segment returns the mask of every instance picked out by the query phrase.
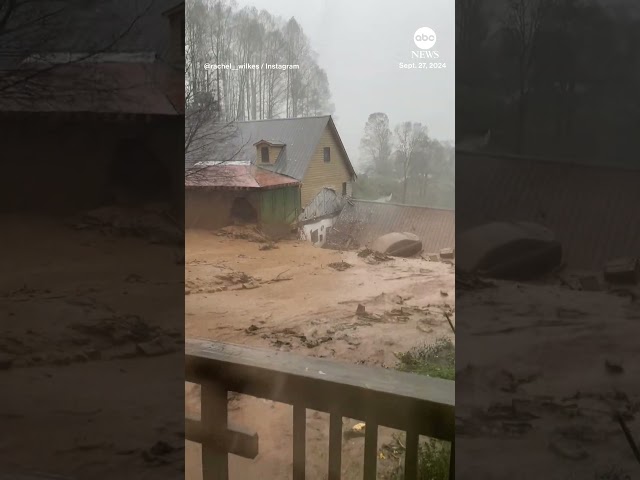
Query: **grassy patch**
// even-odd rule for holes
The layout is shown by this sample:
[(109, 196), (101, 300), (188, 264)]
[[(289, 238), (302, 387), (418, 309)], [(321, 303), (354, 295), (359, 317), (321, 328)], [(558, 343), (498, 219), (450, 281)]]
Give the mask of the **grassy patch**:
[[(455, 380), (455, 346), (451, 340), (446, 338), (438, 338), (434, 344), (413, 348), (405, 353), (395, 354), (399, 362), (397, 369), (403, 371), (451, 380)], [(418, 480), (447, 480), (449, 476), (449, 467), (451, 448), (450, 443), (433, 439), (420, 443), (418, 455)], [(404, 466), (402, 465), (393, 470), (388, 480), (404, 480)], [(404, 450), (403, 444), (396, 439), (396, 449)]]
[(438, 338), (434, 344), (419, 347), (415, 347), (406, 352), (395, 354), (399, 361), (398, 369), (402, 371), (415, 373), (432, 377), (453, 380), (455, 379), (455, 346), (450, 339), (444, 338)]

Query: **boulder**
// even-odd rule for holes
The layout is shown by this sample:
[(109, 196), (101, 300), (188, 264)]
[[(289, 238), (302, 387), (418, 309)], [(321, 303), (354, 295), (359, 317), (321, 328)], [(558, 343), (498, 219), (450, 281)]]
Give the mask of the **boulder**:
[(417, 254), (422, 251), (422, 243), (419, 237), (413, 233), (403, 232), (394, 232), (382, 236), (376, 239), (372, 244), (371, 249), (379, 253), (399, 257), (410, 257)]
[(552, 231), (538, 224), (526, 222), (493, 222), (476, 227), (460, 234), (456, 241), (458, 253), (456, 259), (457, 269), (463, 272), (474, 273), (490, 277), (517, 280), (524, 280), (533, 279), (549, 273), (560, 265), (562, 261), (562, 246), (556, 239)]

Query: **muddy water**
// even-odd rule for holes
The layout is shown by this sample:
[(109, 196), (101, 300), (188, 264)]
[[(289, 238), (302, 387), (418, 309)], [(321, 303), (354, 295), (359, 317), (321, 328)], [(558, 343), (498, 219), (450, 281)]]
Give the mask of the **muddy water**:
[[(454, 337), (442, 310), (454, 310), (454, 274), (451, 265), (417, 259), (398, 259), (371, 264), (353, 252), (342, 252), (320, 249), (299, 241), (279, 242), (276, 249), (260, 250), (260, 244), (216, 235), (201, 231), (188, 231), (186, 239), (186, 329), (187, 337), (200, 337), (382, 367), (393, 367), (396, 363), (394, 352), (405, 351), (416, 345), (433, 342), (439, 336)], [(259, 399), (240, 397), (230, 403), (232, 420), (259, 433), (261, 454), (253, 461), (231, 457), (231, 478), (287, 479), (291, 477), (292, 450), (291, 407)], [(328, 415), (309, 411), (307, 430), (307, 479), (326, 479), (328, 455)], [(343, 460), (343, 479), (361, 478), (364, 439), (356, 438), (344, 441)], [(188, 443), (186, 479), (201, 479), (199, 446)], [(199, 405), (199, 392), (196, 386), (186, 385), (187, 409), (196, 412)], [(391, 431), (381, 428), (380, 445), (391, 441)], [(341, 272), (328, 265), (345, 262), (351, 266)], [(366, 315), (358, 317), (355, 313), (359, 304), (365, 305)], [(390, 468), (396, 460), (379, 461), (381, 469)], [(345, 418), (345, 430), (357, 422)]]

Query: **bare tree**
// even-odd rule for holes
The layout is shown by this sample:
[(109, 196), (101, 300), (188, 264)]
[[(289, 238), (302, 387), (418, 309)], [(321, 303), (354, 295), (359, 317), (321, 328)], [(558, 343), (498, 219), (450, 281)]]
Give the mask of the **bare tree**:
[(410, 176), (420, 155), (424, 155), (429, 143), (429, 138), (427, 132), (427, 128), (419, 123), (403, 122), (395, 128), (395, 134), (397, 143), (397, 147), (395, 155), (400, 168), (401, 181), (403, 186), (402, 195), (402, 203), (406, 203), (407, 197), (407, 190)]
[(528, 99), (533, 63), (536, 51), (539, 45), (539, 36), (543, 20), (553, 4), (553, 0), (508, 0), (503, 29), (507, 38), (507, 44), (511, 51), (511, 55), (515, 58), (517, 70), (517, 94), (518, 116), (516, 142), (516, 153), (520, 153), (525, 149)]
[(380, 174), (390, 173), (392, 166), (390, 161), (393, 145), (393, 140), (392, 133), (390, 129), (388, 116), (380, 111), (369, 115), (364, 131), (364, 135), (360, 143), (360, 147), (369, 165), (369, 168)]

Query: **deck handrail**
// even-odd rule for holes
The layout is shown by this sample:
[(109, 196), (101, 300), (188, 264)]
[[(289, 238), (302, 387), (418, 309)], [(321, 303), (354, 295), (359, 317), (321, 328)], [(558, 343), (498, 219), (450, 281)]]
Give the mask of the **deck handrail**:
[(233, 453), (248, 458), (255, 458), (258, 451), (258, 436), (227, 424), (227, 393), (230, 391), (293, 405), (293, 480), (305, 479), (306, 408), (330, 414), (329, 450), (329, 480), (340, 480), (343, 416), (366, 422), (365, 442), (364, 479), (376, 478), (378, 425), (406, 431), (405, 480), (417, 479), (418, 442), (421, 435), (451, 442), (450, 478), (454, 478), (455, 382), (380, 368), (371, 367), (250, 347), (190, 338), (186, 343), (186, 381), (202, 385), (201, 420), (187, 418), (186, 438), (202, 444), (203, 480), (228, 479), (228, 454)]

